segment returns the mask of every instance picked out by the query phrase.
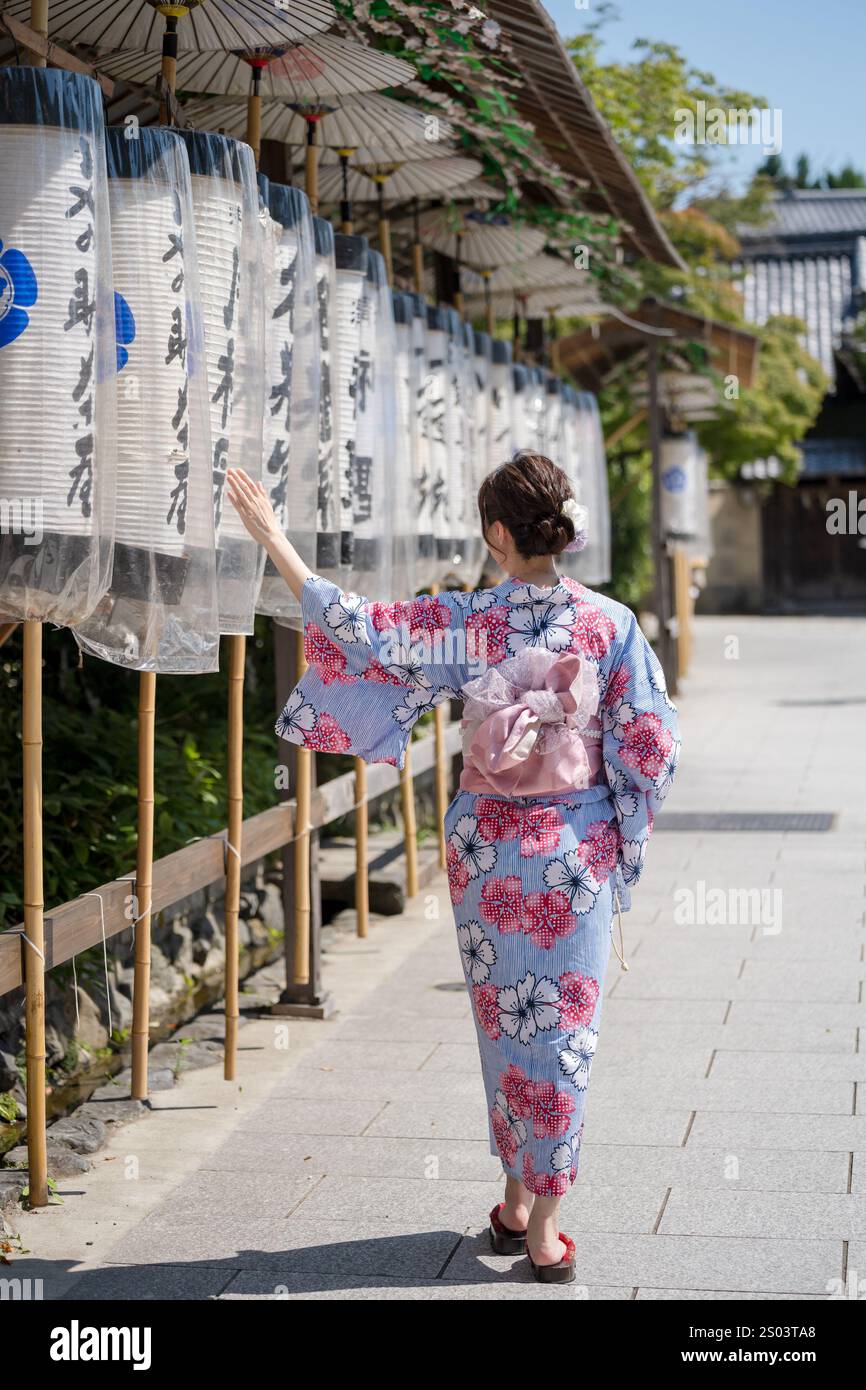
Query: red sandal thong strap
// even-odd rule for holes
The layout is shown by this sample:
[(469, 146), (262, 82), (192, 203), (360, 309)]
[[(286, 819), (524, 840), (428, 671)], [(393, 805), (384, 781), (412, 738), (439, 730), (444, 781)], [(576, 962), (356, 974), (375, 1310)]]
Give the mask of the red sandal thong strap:
[(504, 1225), (499, 1214), (505, 1204), (500, 1202), (490, 1213), (490, 1221), (493, 1228), (496, 1232), (509, 1237), (516, 1238), (525, 1236), (526, 1231), (517, 1231)]

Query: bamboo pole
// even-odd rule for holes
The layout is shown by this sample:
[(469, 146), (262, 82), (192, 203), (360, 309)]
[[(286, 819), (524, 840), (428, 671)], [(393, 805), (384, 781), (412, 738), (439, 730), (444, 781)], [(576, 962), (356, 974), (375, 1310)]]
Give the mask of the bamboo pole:
[(377, 188), (378, 220), (378, 234), (379, 248), (385, 262), (387, 277), (389, 284), (393, 283), (393, 265), (390, 224), (385, 210), (384, 199), (384, 190), (385, 176), (377, 175), (375, 181)]
[[(444, 704), (437, 704), (434, 710), (434, 745), (435, 751), (434, 774), (436, 817), (438, 845), (438, 859), (440, 868), (445, 869), (447, 864), (444, 822), (448, 803), (445, 711)], [(432, 584), (431, 593), (435, 595), (439, 592), (439, 584)]]
[(45, 1046), (43, 849), (42, 804), (42, 628), (39, 622), (29, 621), (24, 624), (23, 643), (23, 688), (22, 741), (23, 759), (24, 879), (25, 983), (27, 1135), (29, 1179), (29, 1201), (32, 1206), (46, 1206), (48, 1199), (46, 1119)]
[(412, 258), (414, 285), (416, 293), (424, 295), (424, 271), (423, 248), (420, 236), (420, 215), (419, 200), (415, 198), (413, 204), (413, 223), (414, 227), (412, 251)]
[(647, 418), (647, 407), (642, 407), (613, 431), (605, 440), (605, 448), (609, 451), (623, 438), (640, 425)]
[(353, 235), (353, 224), (351, 202), (348, 188), (349, 158), (355, 152), (353, 147), (345, 147), (337, 151), (340, 159), (342, 186), (342, 195), (340, 207), (341, 225), (341, 233), (345, 235)]
[[(49, 0), (31, 0), (30, 19), (30, 29), (47, 41), (48, 37), (48, 22)], [(46, 58), (38, 53), (28, 50), (28, 61), (31, 66), (42, 68), (47, 66)]]
[(400, 772), (401, 808), (404, 827), (404, 838), (406, 858), (406, 891), (408, 899), (414, 898), (419, 890), (417, 839), (417, 823), (412, 768), (411, 743), (406, 747), (404, 765)]
[(228, 636), (229, 660), (228, 684), (227, 773), (227, 803), (228, 815), (226, 857), (225, 911), (225, 1015), (224, 1080), (235, 1080), (239, 1015), (239, 936), (238, 932), (242, 853), (243, 797), (244, 689), (246, 638), (242, 635)]
[(355, 825), (356, 847), (355, 888), (356, 923), (356, 933), (358, 937), (367, 937), (369, 928), (369, 893), (368, 848), (369, 814), (367, 800), (367, 766), (363, 759), (358, 758), (354, 759), (355, 784)]
[(248, 99), (247, 122), (247, 142), (253, 150), (256, 167), (259, 168), (261, 149), (261, 125), (262, 101), (260, 89), (261, 73), (261, 68), (257, 66), (252, 68), (252, 77), (250, 93)]
[(153, 855), (154, 795), (154, 758), (156, 675), (152, 672), (141, 672), (139, 676), (138, 742), (138, 803), (135, 932), (132, 1041), (132, 1074), (131, 1095), (133, 1099), (146, 1100), (148, 1093), (149, 997), (151, 953), (151, 911)]
[[(310, 844), (312, 777), (312, 751), (298, 746), (296, 758), (296, 801), (294, 850), (295, 860), (294, 888), (295, 892), (293, 984), (309, 984), (310, 974), (310, 936), (311, 914), (310, 879)], [(296, 634), (297, 650), (296, 669), (299, 680), (306, 668), (304, 652), (303, 630)]]
[[(178, 50), (178, 35), (177, 30), (178, 16), (168, 14), (163, 35), (161, 73), (166, 87), (173, 95), (176, 90), (177, 60)], [(163, 98), (160, 102), (160, 124), (167, 125), (171, 124), (169, 104)]]
[(319, 148), (317, 142), (317, 126), (315, 121), (307, 119), (307, 140), (305, 158), (305, 191), (312, 211), (314, 215), (318, 213), (318, 166)]
[(495, 315), (490, 283), (491, 272), (488, 270), (482, 272), (484, 284), (486, 323), (486, 330), (492, 338), (495, 334)]

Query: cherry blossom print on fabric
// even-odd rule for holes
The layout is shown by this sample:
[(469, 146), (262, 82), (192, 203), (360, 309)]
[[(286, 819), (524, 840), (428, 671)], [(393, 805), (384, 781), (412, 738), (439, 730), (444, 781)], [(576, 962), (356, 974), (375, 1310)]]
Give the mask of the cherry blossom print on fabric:
[(468, 815), (460, 818), (449, 838), (449, 846), (453, 846), (458, 860), (465, 867), (469, 877), (473, 879), (492, 870), (496, 864), (497, 854), (495, 847), (488, 842), (480, 831), (477, 817)]
[(335, 681), (349, 683), (357, 680), (358, 676), (347, 672), (347, 659), (341, 648), (329, 639), (321, 629), (314, 625), (309, 625), (305, 631), (304, 640), (304, 653), (307, 663), (318, 675), (325, 687)]
[(458, 942), (465, 972), (472, 984), (481, 985), (489, 979), (491, 968), (496, 962), (496, 951), (492, 941), (485, 934), (480, 924), (474, 920), (458, 929)]
[(351, 745), (351, 741), (347, 732), (341, 728), (331, 714), (321, 713), (317, 718), (314, 728), (304, 737), (304, 744), (313, 751), (339, 753), (347, 753)]

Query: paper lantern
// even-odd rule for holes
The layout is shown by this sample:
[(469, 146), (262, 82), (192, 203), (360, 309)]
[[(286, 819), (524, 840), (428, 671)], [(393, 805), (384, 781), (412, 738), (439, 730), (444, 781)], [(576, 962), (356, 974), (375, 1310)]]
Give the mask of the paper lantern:
[(264, 284), (261, 231), (254, 159), (250, 147), (229, 137), (181, 128), (176, 134), (185, 141), (190, 164), (201, 295), (201, 313), (210, 407), (214, 520), (217, 550), (217, 586), (221, 633), (248, 634), (253, 632), (255, 603), (263, 571), (264, 552), (252, 539), (224, 493), (227, 467), (242, 467), (255, 481), (261, 477), (264, 400)]
[(412, 390), (413, 408), (411, 426), (417, 449), (417, 488), (416, 497), (418, 570), (416, 588), (427, 587), (435, 581), (436, 546), (433, 521), (433, 499), (428, 420), (427, 315), (427, 301), (421, 293), (414, 293), (409, 296), (412, 308), (411, 334), (412, 348)]
[(535, 418), (528, 399), (532, 384), (529, 368), (521, 364), (514, 364), (511, 369), (512, 383), (512, 407), (513, 411), (512, 438), (514, 451), (534, 448), (537, 442), (534, 436)]
[(596, 398), (591, 393), (577, 392), (576, 419), (576, 438), (578, 465), (578, 500), (588, 509), (587, 546), (576, 554), (570, 572), (584, 583), (590, 585), (607, 583), (611, 576), (611, 544), (609, 492), (605, 448)]
[(404, 449), (397, 450), (397, 406), (395, 372), (396, 339), (391, 294), (385, 260), (380, 252), (371, 250), (368, 259), (365, 294), (369, 307), (362, 324), (362, 349), (368, 341), (373, 365), (369, 388), (359, 404), (359, 443), (365, 451), (370, 438), (370, 475), (357, 478), (354, 525), (357, 540), (355, 556), (357, 588), (372, 598), (385, 601), (409, 592), (414, 578), (414, 545), (415, 521), (412, 511), (412, 481)]
[(547, 377), (545, 385), (546, 392), (543, 435), (544, 453), (567, 473), (567, 463), (565, 450), (562, 405), (562, 394), (563, 384), (553, 375)]
[(372, 470), (373, 419), (365, 411), (368, 394), (372, 390), (373, 356), (371, 336), (372, 324), (368, 322), (371, 308), (365, 285), (370, 246), (365, 237), (337, 234), (335, 238), (337, 355), (334, 360), (333, 387), (337, 410), (337, 456), (344, 538), (342, 561), (348, 566), (347, 587), (353, 588), (356, 561), (365, 569), (370, 568), (358, 554), (360, 539), (356, 532), (356, 511), (359, 501), (356, 495), (359, 487), (363, 490)]
[(467, 407), (468, 387), (466, 364), (467, 359), (464, 324), (456, 309), (446, 308), (446, 394), (447, 398), (449, 515), (451, 535), (452, 551), (447, 569), (450, 573), (458, 573), (468, 565), (469, 525), (466, 482), (470, 450), (470, 437), (469, 433), (471, 413)]
[(115, 475), (114, 412), (115, 384), (114, 309), (101, 89), (92, 79), (58, 70), (6, 66), (0, 76), (0, 164), (3, 192), (0, 208), (0, 398), (3, 404), (3, 429), (0, 438), (0, 613), (9, 618), (72, 624), (91, 611), (107, 588), (111, 571)]
[(320, 356), (320, 384), (318, 440), (318, 467), (317, 572), (342, 586), (347, 581), (352, 554), (351, 498), (342, 492), (338, 455), (338, 442), (340, 435), (339, 406), (337, 394), (337, 370), (339, 359), (339, 338), (337, 318), (337, 279), (334, 232), (329, 222), (315, 216), (313, 222)]
[(511, 457), (514, 449), (513, 438), (513, 421), (514, 391), (512, 371), (512, 343), (494, 339), (492, 346), (490, 434), (490, 469), (497, 467)]
[(660, 465), (661, 487), (661, 516), (663, 533), (666, 540), (674, 542), (692, 542), (698, 537), (700, 524), (699, 505), (699, 482), (702, 481), (697, 440), (692, 431), (679, 435), (666, 435), (661, 442)]
[(493, 360), (493, 340), (487, 332), (475, 331), (474, 336), (473, 364), (475, 380), (475, 456), (473, 474), (473, 502), (477, 497), (478, 489), (492, 466), (493, 386), (492, 382)]
[(447, 387), (448, 350), (447, 333), (447, 310), (440, 306), (427, 306), (427, 331), (426, 420), (430, 467), (433, 531), (436, 543), (436, 581), (446, 572), (454, 552), (450, 512), (449, 467), (450, 428), (449, 419), (449, 395)]
[[(393, 314), (395, 326), (395, 376), (397, 412), (396, 436), (398, 444), (397, 476), (405, 472), (411, 485), (401, 490), (401, 513), (404, 502), (408, 512), (405, 524), (412, 543), (407, 544), (405, 556), (395, 556), (395, 592), (412, 593), (430, 582), (429, 564), (433, 547), (431, 500), (426, 470), (422, 461), (422, 411), (424, 407), (424, 335), (420, 335), (421, 354), (416, 354), (415, 323), (422, 325), (420, 313), (416, 315), (415, 295), (396, 291), (392, 295)], [(399, 452), (404, 445), (408, 450), (409, 469), (400, 466)], [(401, 560), (405, 560), (408, 569), (405, 585), (399, 579)], [(404, 522), (400, 521), (395, 529), (401, 535)]]
[(193, 674), (217, 669), (219, 648), (208, 382), (200, 338), (198, 262), (189, 164), (185, 144), (171, 131), (159, 128), (136, 130), (134, 140), (123, 126), (107, 131), (108, 184), (117, 329), (117, 469), (114, 565), (111, 586), (92, 614), (74, 630), (79, 646), (102, 659), (137, 670)]
[[(320, 372), (319, 328), (313, 223), (308, 199), (299, 189), (271, 183), (259, 175), (259, 190), (266, 197), (267, 211), (262, 214), (265, 250), (265, 345), (266, 379), (263, 440), (262, 477), (282, 530), (307, 565), (315, 571), (318, 564), (318, 499)], [(259, 612), (299, 622), (299, 604), (268, 557), (256, 606)]]

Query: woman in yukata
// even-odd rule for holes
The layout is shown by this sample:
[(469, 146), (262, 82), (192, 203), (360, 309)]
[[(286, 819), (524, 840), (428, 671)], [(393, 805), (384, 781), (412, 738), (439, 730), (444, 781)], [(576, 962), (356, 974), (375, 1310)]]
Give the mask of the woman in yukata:
[(597, 1044), (612, 925), (642, 869), (653, 817), (671, 782), (679, 749), (675, 709), (668, 698), (662, 672), (630, 609), (557, 573), (555, 556), (585, 543), (585, 517), (562, 470), (540, 455), (523, 452), (489, 474), (477, 500), (486, 544), (505, 576), (494, 588), (419, 597), (389, 604), (371, 603), (310, 572), (278, 527), (263, 489), (239, 470), (228, 470), (229, 495), (251, 535), (262, 544), (302, 606), (308, 668), (289, 698), (276, 727), (281, 737), (313, 750), (344, 753), (401, 766), (414, 723), (441, 701), (463, 700), (464, 771), (446, 817), (448, 873), (462, 961), (475, 1020), (487, 1099), (491, 1151), (500, 1158), (506, 1175), (505, 1199), (490, 1215), (493, 1249), (502, 1254), (527, 1253), (536, 1279), (562, 1283), (575, 1278), (575, 1246), (558, 1228), (559, 1201), (576, 1177), (590, 1071)]

